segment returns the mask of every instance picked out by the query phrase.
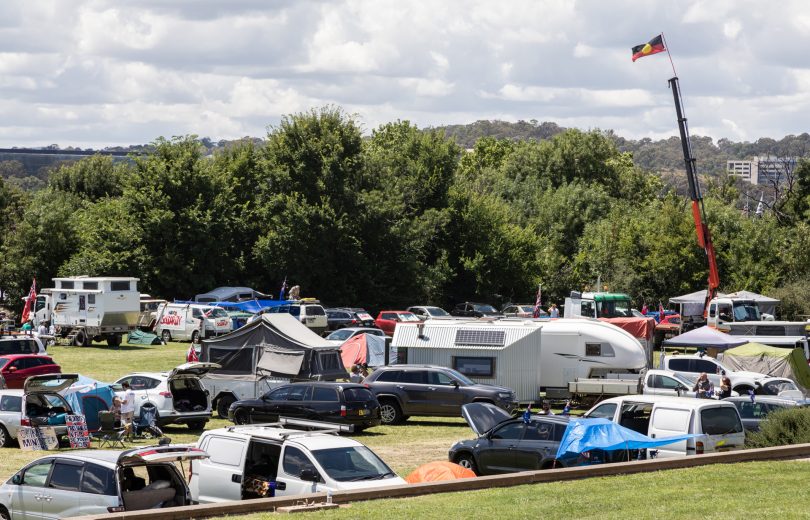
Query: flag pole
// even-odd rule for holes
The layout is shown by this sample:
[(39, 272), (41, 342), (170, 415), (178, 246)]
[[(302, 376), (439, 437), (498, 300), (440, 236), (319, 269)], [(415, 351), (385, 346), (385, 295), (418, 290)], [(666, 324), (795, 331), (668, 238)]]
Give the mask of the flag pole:
[(677, 73), (675, 69), (673, 60), (670, 52), (668, 43), (667, 42), (663, 32), (662, 31), (661, 36), (667, 53), (670, 61), (674, 76), (677, 77)]

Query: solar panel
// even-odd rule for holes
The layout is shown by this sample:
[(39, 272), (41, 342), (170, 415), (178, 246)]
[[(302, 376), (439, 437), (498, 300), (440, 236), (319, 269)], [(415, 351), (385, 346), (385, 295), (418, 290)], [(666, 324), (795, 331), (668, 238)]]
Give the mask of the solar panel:
[(493, 330), (458, 329), (456, 333), (455, 345), (469, 345), (492, 346), (504, 346), (505, 340), (505, 331)]

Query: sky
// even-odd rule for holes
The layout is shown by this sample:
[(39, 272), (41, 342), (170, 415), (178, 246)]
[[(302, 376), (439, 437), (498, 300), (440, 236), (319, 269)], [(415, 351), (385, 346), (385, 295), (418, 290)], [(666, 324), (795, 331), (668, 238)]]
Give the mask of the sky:
[(691, 133), (739, 141), (804, 133), (810, 114), (810, 3), (802, 0), (665, 0), (497, 0), (198, 0), (3, 0), (0, 4), (0, 147), (49, 145), (95, 147), (148, 143), (159, 137), (194, 134), (216, 140), (263, 136), (285, 116), (332, 104), (355, 116), (366, 134), (386, 122), (409, 120), (420, 128), (487, 120), (555, 122), (564, 127), (611, 129), (623, 137), (659, 139), (678, 134), (672, 98), (667, 82), (674, 72), (666, 52), (631, 62), (631, 48), (663, 32), (680, 80)]

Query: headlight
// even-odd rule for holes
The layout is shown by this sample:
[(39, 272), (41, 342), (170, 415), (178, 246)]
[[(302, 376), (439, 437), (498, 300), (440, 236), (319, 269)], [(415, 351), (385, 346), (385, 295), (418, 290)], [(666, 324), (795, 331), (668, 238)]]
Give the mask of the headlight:
[(499, 398), (504, 399), (508, 399), (510, 398), (512, 394), (507, 392), (499, 392), (498, 395)]

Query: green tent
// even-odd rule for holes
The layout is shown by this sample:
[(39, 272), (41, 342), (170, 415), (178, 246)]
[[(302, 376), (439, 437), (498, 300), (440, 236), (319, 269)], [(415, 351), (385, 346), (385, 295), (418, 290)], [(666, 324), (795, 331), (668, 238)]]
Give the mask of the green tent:
[(769, 346), (757, 343), (747, 343), (747, 344), (727, 350), (722, 355), (722, 362), (729, 368), (736, 371), (744, 370), (767, 374), (773, 377), (784, 377), (792, 380), (806, 391), (810, 390), (810, 368), (802, 350), (798, 348), (784, 348)]
[(131, 344), (154, 345), (158, 345), (162, 344), (160, 338), (156, 335), (152, 333), (139, 330), (135, 329), (129, 333), (127, 343)]

